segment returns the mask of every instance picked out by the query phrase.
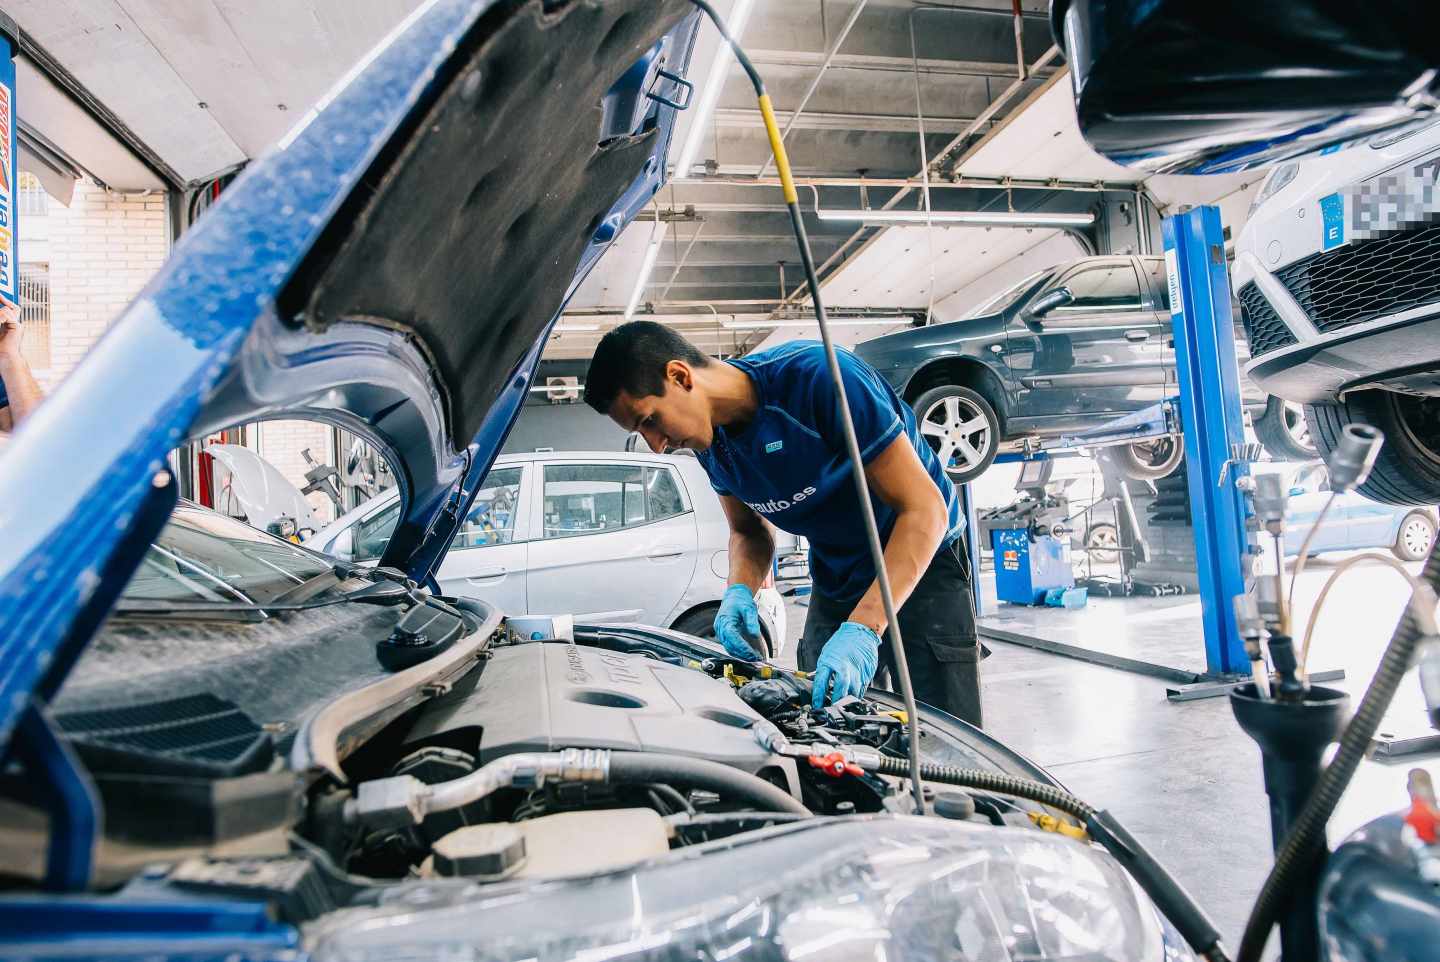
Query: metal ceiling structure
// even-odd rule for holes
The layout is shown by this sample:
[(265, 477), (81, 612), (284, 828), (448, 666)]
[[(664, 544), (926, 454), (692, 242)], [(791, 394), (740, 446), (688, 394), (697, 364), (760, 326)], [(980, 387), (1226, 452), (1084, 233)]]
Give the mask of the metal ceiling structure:
[[(1076, 131), (1063, 62), (1050, 39), (1046, 0), (718, 0), (767, 82), (807, 208), (806, 224), (828, 298), (849, 335), (868, 338), (916, 318), (949, 319), (1028, 271), (1089, 251), (1136, 247), (1135, 233), (1115, 235), (1116, 220), (1135, 220), (1137, 185), (1157, 204), (1220, 202), (1242, 208), (1254, 179), (1152, 178), (1146, 182), (1090, 153)], [(206, 183), (267, 151), (355, 65), (420, 5), (421, 0), (0, 0), (22, 31), (18, 100), (25, 162), (58, 197), (82, 174), (118, 190), (182, 190)], [(628, 229), (574, 298), (546, 356), (588, 358), (599, 336), (627, 316), (649, 316), (680, 327), (716, 353), (738, 353), (778, 338), (805, 336), (806, 293), (766, 139), (748, 82), (712, 27), (704, 25), (690, 67), (695, 103), (680, 116), (671, 152), (672, 178), (650, 211)], [(816, 212), (864, 211), (914, 217), (927, 199), (934, 214), (981, 212), (1022, 218), (1009, 226), (933, 226), (822, 219)], [(1094, 227), (1058, 227), (1044, 218), (1058, 214), (1094, 216)]]
[[(1051, 42), (1045, 0), (952, 2), (895, 0), (731, 0), (730, 19), (750, 8), (740, 38), (767, 83), (808, 212), (805, 220), (814, 254), (837, 316), (872, 315), (856, 331), (867, 338), (888, 329), (876, 316), (901, 327), (931, 307), (929, 241), (909, 229), (819, 219), (815, 210), (921, 210), (927, 169), (933, 211), (1084, 212), (1094, 204), (1094, 184), (1046, 178), (1007, 190), (999, 177), (953, 181), (953, 164), (1064, 67)], [(652, 220), (636, 222), (572, 300), (565, 330), (550, 344), (549, 357), (586, 357), (603, 330), (622, 320), (643, 270), (645, 251), (657, 235), (663, 239), (632, 316), (664, 318), (718, 352), (743, 351), (769, 339), (802, 336), (805, 302), (798, 259), (751, 91), (734, 60), (725, 55), (715, 76), (716, 36), (704, 29), (689, 72), (697, 85), (696, 104), (682, 116), (671, 153), (673, 180), (659, 195)], [(998, 265), (1012, 250), (1035, 246), (1054, 231), (1022, 228), (936, 230), (959, 259), (983, 236), (997, 240), (983, 264), (970, 254), (970, 266)], [(854, 260), (872, 239), (888, 235), (886, 265), (860, 268), (872, 282), (859, 285)], [(937, 299), (957, 289), (951, 285), (936, 284)], [(906, 250), (917, 257), (898, 268)]]

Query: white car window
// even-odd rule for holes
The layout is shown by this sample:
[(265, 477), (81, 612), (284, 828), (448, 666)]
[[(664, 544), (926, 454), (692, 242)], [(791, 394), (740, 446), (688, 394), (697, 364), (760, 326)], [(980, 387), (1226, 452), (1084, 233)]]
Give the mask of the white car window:
[(517, 467), (493, 470), (488, 475), (451, 547), (459, 549), (511, 543), (515, 537), (522, 469)]
[(542, 506), (543, 538), (564, 538), (630, 527), (681, 514), (685, 508), (676, 482), (670, 469), (614, 464), (546, 464), (544, 468)]
[(1084, 312), (1135, 311), (1143, 308), (1138, 280), (1132, 266), (1127, 261), (1081, 269), (1070, 274), (1061, 282), (1061, 286), (1068, 287), (1074, 296), (1074, 302), (1059, 308), (1055, 312)]
[[(487, 475), (465, 521), (451, 546), (458, 549), (508, 543), (514, 540), (522, 467), (495, 469)], [(398, 522), (399, 504), (398, 499), (356, 523), (354, 530), (354, 560), (358, 562), (376, 560), (382, 556)]]

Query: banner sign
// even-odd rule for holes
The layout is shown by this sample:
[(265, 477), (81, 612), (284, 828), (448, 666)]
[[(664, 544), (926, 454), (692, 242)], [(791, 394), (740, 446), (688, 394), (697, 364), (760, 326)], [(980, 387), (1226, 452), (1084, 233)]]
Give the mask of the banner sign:
[(0, 296), (18, 305), (18, 245), (16, 204), (18, 184), (17, 179), (15, 91), (16, 70), (12, 47), (6, 38), (0, 37), (0, 80)]

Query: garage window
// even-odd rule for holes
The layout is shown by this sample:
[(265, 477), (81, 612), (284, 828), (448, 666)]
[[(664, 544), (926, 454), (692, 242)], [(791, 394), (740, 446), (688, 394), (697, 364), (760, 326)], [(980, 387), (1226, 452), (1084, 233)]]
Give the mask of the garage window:
[(683, 513), (684, 507), (675, 479), (669, 469), (605, 464), (551, 464), (544, 467), (543, 522), (544, 538), (561, 538), (611, 531), (642, 524)]

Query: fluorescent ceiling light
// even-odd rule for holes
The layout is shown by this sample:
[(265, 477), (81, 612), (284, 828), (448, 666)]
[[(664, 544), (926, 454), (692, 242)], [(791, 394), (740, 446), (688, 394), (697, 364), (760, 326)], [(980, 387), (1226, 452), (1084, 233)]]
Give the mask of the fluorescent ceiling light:
[[(849, 326), (893, 326), (912, 323), (914, 319), (908, 315), (896, 316), (827, 317), (829, 324)], [(789, 320), (771, 321), (721, 322), (723, 327), (728, 330), (768, 330), (778, 328), (813, 328), (819, 326), (817, 321)]]
[(552, 329), (554, 332), (565, 333), (596, 332), (600, 330), (600, 323), (581, 323), (561, 322)]
[[(719, 43), (704, 82), (699, 104), (694, 109), (693, 119), (684, 144), (674, 167), (675, 175), (682, 178), (687, 175), (694, 163), (702, 141), (705, 136), (709, 118), (715, 106), (734, 58), (731, 46), (719, 37)], [(752, 9), (754, 0), (736, 0), (726, 21), (730, 34), (738, 42), (743, 39), (743, 32)]]
[(1088, 226), (1094, 223), (1095, 218), (1093, 213), (1044, 213), (957, 211), (873, 210), (823, 210), (816, 208), (815, 213), (820, 221), (858, 221), (877, 224), (959, 224), (980, 226), (1055, 227)]
[(665, 236), (667, 225), (662, 222), (658, 222), (652, 225), (652, 235), (646, 249), (635, 285), (624, 312), (624, 321), (631, 320), (642, 299), (650, 275), (653, 269)]

